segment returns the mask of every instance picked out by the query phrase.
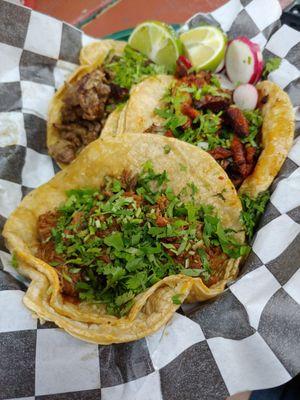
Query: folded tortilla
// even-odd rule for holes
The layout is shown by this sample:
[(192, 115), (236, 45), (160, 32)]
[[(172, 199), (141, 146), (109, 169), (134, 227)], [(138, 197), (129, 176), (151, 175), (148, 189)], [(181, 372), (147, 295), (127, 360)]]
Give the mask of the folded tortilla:
[[(263, 97), (268, 99), (261, 109), (263, 117), (262, 134), (262, 150), (253, 172), (250, 176), (246, 178), (239, 189), (239, 193), (247, 194), (254, 198), (260, 193), (267, 190), (278, 173), (293, 143), (294, 131), (294, 114), (291, 102), (287, 94), (277, 85), (269, 81), (262, 81), (256, 85), (259, 95), (259, 102)], [(130, 99), (127, 104), (125, 119), (123, 123), (123, 130), (116, 133), (128, 132), (135, 133), (145, 132), (153, 124), (160, 126), (163, 120), (158, 116), (154, 112), (156, 108), (161, 108), (163, 104), (162, 99), (164, 94), (174, 80), (174, 78), (164, 75), (148, 78), (139, 84), (132, 90)]]
[[(102, 64), (110, 51), (113, 51), (115, 55), (122, 55), (126, 42), (110, 40), (100, 40), (102, 41), (93, 42), (83, 47), (80, 53), (80, 64), (81, 64), (67, 80), (57, 91), (53, 97), (49, 106), (47, 124), (47, 145), (50, 155), (53, 154), (51, 150), (58, 142), (63, 140), (60, 136), (58, 129), (53, 124), (60, 124), (62, 121), (61, 111), (63, 106), (63, 100), (65, 96), (68, 85), (76, 83), (78, 81), (87, 74), (93, 71)], [(102, 130), (107, 134), (107, 132), (115, 132), (115, 124), (118, 120), (119, 112), (117, 109), (111, 118), (108, 118), (105, 123)], [(67, 164), (58, 161), (59, 167), (64, 168)]]
[[(240, 219), (241, 205), (234, 187), (224, 171), (208, 153), (196, 147), (172, 138), (149, 134), (126, 134), (105, 140), (99, 139), (85, 148), (76, 160), (47, 183), (36, 189), (26, 196), (16, 210), (12, 213), (4, 227), (3, 234), (8, 248), (18, 260), (20, 273), (29, 277), (32, 281), (23, 301), (40, 318), (52, 321), (76, 337), (95, 343), (106, 344), (135, 340), (153, 332), (167, 322), (179, 306), (173, 303), (172, 298), (176, 294), (180, 295), (182, 300), (190, 301), (201, 301), (215, 297), (223, 291), (227, 282), (236, 277), (240, 259), (229, 259), (218, 283), (208, 288), (199, 277), (195, 278), (180, 274), (166, 277), (145, 291), (136, 296), (134, 304), (127, 316), (119, 318), (107, 314), (104, 306), (83, 301), (75, 305), (62, 296), (57, 270), (36, 256), (38, 247), (37, 222), (39, 215), (56, 208), (66, 200), (66, 190), (99, 187), (107, 175), (119, 177), (124, 170), (130, 170), (134, 173), (139, 173), (146, 161), (151, 160), (155, 171), (160, 172), (166, 171), (170, 180), (169, 184), (175, 194), (180, 192), (188, 183), (193, 182), (199, 189), (195, 196), (195, 200), (200, 203), (214, 206), (224, 228), (232, 229), (236, 240), (244, 243), (244, 234)], [(171, 149), (167, 155), (164, 150), (166, 144)]]

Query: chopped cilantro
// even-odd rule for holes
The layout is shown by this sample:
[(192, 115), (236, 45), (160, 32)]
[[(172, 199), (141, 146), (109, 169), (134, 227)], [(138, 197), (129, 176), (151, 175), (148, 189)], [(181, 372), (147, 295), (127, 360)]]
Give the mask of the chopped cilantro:
[(192, 277), (196, 277), (200, 276), (202, 271), (200, 270), (202, 269), (183, 269), (181, 272), (185, 275)]
[(164, 148), (164, 152), (165, 154), (169, 154), (171, 150), (171, 147), (169, 145), (165, 145)]
[(165, 69), (162, 65), (158, 65), (152, 62), (145, 56), (139, 52), (135, 50), (126, 44), (123, 55), (120, 57), (115, 57), (111, 58), (111, 54), (104, 64), (104, 69), (112, 75), (114, 83), (124, 88), (130, 89), (132, 85), (136, 84), (148, 76), (166, 73)]
[[(178, 194), (174, 193), (169, 184), (169, 180), (166, 170), (160, 173), (154, 172), (152, 163), (149, 161), (144, 164), (142, 171), (138, 176), (130, 177), (129, 182), (135, 182), (133, 193), (126, 188), (123, 175), (120, 179), (106, 177), (104, 187), (100, 189), (76, 189), (67, 192), (67, 200), (57, 210), (59, 214), (56, 225), (52, 230), (49, 238), (62, 261), (51, 262), (54, 267), (61, 265), (65, 266), (61, 274), (64, 280), (74, 285), (80, 300), (105, 304), (108, 313), (119, 316), (126, 315), (134, 303), (134, 297), (166, 276), (182, 273), (191, 277), (201, 277), (207, 282), (214, 272), (210, 265), (208, 247), (220, 247), (229, 257), (238, 258), (246, 252), (245, 247), (234, 240), (232, 233), (224, 229), (213, 208), (195, 203), (195, 196), (198, 189), (192, 181)], [(196, 257), (199, 267), (190, 264), (190, 253)], [(197, 250), (192, 250), (195, 244)]]
[(13, 253), (11, 261), (11, 264), (13, 268), (17, 269), (19, 265), (18, 266), (18, 261), (15, 253)]
[(222, 123), (222, 112), (215, 114), (209, 110), (205, 111), (200, 111), (198, 116), (193, 122), (192, 126), (182, 129), (182, 127), (188, 120), (187, 116), (182, 114), (182, 106), (188, 99), (189, 93), (196, 100), (200, 100), (203, 96), (208, 95), (226, 97), (230, 96), (229, 94), (220, 90), (220, 83), (217, 77), (213, 75), (211, 78), (211, 85), (205, 84), (200, 88), (194, 87), (188, 87), (183, 84), (174, 86), (168, 89), (163, 99), (164, 103), (161, 109), (155, 109), (155, 113), (164, 119), (163, 127), (167, 130), (171, 130), (175, 137), (188, 143), (201, 146), (204, 142), (207, 143), (208, 150), (212, 150), (219, 146), (230, 148), (233, 133), (229, 131), (225, 128), (220, 131)]
[(173, 304), (178, 305), (180, 305), (182, 302), (180, 298), (180, 296), (181, 295), (177, 294), (173, 296), (172, 297)]
[(221, 88), (221, 84), (217, 76), (216, 75), (212, 75), (211, 78), (210, 83), (211, 81), (211, 84), (218, 88)]
[(281, 58), (277, 57), (272, 57), (266, 60), (262, 74), (262, 78), (265, 79), (267, 79), (269, 74), (279, 68), (281, 63)]
[(122, 250), (124, 247), (122, 236), (122, 233), (120, 232), (115, 232), (110, 235), (105, 237), (104, 239), (104, 243), (108, 246), (110, 246), (116, 249), (117, 250)]
[(245, 194), (241, 195), (240, 197), (243, 209), (241, 216), (242, 221), (244, 225), (248, 239), (251, 240), (254, 234), (254, 230), (261, 216), (265, 210), (268, 201), (270, 197), (270, 193), (267, 191), (261, 193), (254, 199), (249, 196)]
[(256, 110), (247, 110), (243, 111), (244, 114), (249, 124), (249, 135), (241, 139), (242, 143), (247, 143), (254, 147), (258, 147), (257, 141), (257, 137), (263, 122), (263, 118), (260, 110), (258, 109), (254, 109)]

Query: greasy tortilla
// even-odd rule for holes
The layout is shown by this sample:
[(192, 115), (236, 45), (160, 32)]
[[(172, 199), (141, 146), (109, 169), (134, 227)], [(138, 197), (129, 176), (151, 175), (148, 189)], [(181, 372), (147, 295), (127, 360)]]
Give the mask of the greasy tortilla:
[[(51, 147), (61, 140), (58, 129), (55, 128), (54, 124), (61, 124), (61, 110), (63, 106), (63, 99), (65, 95), (68, 84), (73, 84), (75, 83), (88, 73), (92, 72), (95, 68), (102, 64), (109, 52), (113, 50), (116, 55), (121, 55), (126, 44), (125, 42), (110, 40), (103, 40), (101, 41), (93, 42), (83, 47), (80, 54), (80, 62), (81, 64), (67, 80), (57, 91), (51, 100), (48, 111), (47, 128), (47, 147), (51, 156)], [(120, 112), (116, 111), (112, 117), (107, 119), (103, 128), (102, 131), (113, 133), (116, 126), (117, 118)], [(60, 162), (57, 162), (62, 169), (68, 165)]]
[(104, 60), (110, 51), (113, 50), (115, 54), (119, 56), (122, 55), (125, 46), (126, 46), (127, 42), (123, 41), (117, 41), (110, 39), (105, 39), (98, 41), (92, 42), (81, 49), (79, 59), (81, 65), (90, 65), (94, 64), (98, 65), (102, 64)]
[[(275, 177), (278, 173), (292, 145), (294, 134), (294, 114), (291, 102), (287, 94), (277, 85), (269, 81), (264, 81), (257, 84), (257, 89), (259, 93), (259, 100), (263, 97), (267, 96), (268, 101), (261, 107), (263, 117), (262, 134), (262, 151), (252, 174), (246, 178), (239, 190), (239, 193), (246, 193), (254, 198), (260, 193), (268, 189)], [(162, 96), (172, 83), (174, 78), (164, 75), (148, 78), (135, 87), (127, 104), (125, 120), (123, 124), (123, 132), (129, 132), (136, 133), (143, 132), (153, 124), (160, 125), (161, 119), (154, 112), (155, 108), (160, 108), (162, 105)]]
[(262, 129), (262, 151), (252, 174), (246, 178), (239, 190), (239, 193), (246, 194), (254, 198), (260, 193), (267, 190), (280, 170), (285, 160), (292, 145), (293, 141), (295, 127), (293, 106), (287, 94), (276, 84), (269, 81), (262, 81), (256, 85), (259, 95), (259, 102), (263, 97), (267, 96), (268, 100), (262, 107), (263, 122)]
[[(200, 189), (195, 195), (195, 201), (214, 206), (224, 227), (235, 231), (235, 238), (241, 242), (245, 239), (240, 219), (241, 205), (233, 185), (223, 170), (210, 155), (195, 146), (162, 136), (126, 134), (107, 140), (97, 140), (84, 149), (76, 160), (47, 183), (36, 189), (24, 198), (20, 205), (11, 215), (5, 225), (3, 233), (8, 248), (16, 257), (19, 263), (19, 272), (30, 277), (32, 282), (24, 298), (24, 303), (41, 318), (53, 321), (73, 335), (91, 342), (105, 344), (135, 340), (153, 332), (167, 322), (178, 307), (172, 301), (172, 297), (177, 294), (187, 301), (200, 301), (214, 297), (223, 291), (226, 283), (237, 275), (239, 260), (229, 259), (224, 273), (219, 282), (207, 288), (201, 279), (178, 275), (166, 277), (135, 298), (135, 303), (126, 317), (118, 318), (107, 314), (104, 306), (83, 302), (74, 305), (61, 295), (58, 275), (55, 269), (35, 256), (38, 248), (37, 225), (38, 216), (47, 211), (54, 209), (66, 200), (66, 190), (71, 189), (100, 186), (105, 176), (110, 175), (118, 177), (124, 169), (129, 169), (134, 173), (138, 173), (145, 162), (150, 159), (156, 172), (167, 171), (172, 189), (177, 193), (185, 187), (187, 183), (192, 182)], [(163, 148), (170, 145), (171, 151), (166, 155)]]

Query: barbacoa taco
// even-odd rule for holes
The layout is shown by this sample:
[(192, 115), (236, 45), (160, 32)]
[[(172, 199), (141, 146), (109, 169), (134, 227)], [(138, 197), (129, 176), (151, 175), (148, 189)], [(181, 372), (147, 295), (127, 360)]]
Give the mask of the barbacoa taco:
[(279, 171), (285, 159), (292, 144), (294, 133), (294, 115), (292, 105), (288, 96), (280, 87), (269, 81), (263, 81), (257, 84), (258, 98), (257, 107), (253, 110), (241, 110), (234, 103), (231, 90), (222, 88), (217, 76), (207, 71), (202, 71), (186, 74), (181, 77), (173, 78), (169, 76), (150, 77), (135, 87), (127, 105), (123, 125), (123, 132), (148, 132), (176, 138), (201, 148), (208, 152), (220, 165), (226, 172), (238, 190), (240, 194), (246, 194), (253, 198), (264, 192), (268, 188)]
[[(122, 42), (110, 40), (104, 40), (99, 42), (92, 43), (81, 50), (80, 59), (81, 65), (56, 93), (51, 102), (48, 115), (47, 132), (47, 145), (50, 154), (62, 168), (73, 161), (84, 147), (99, 137), (107, 120), (106, 132), (114, 132), (122, 107), (129, 97), (129, 93), (132, 86), (150, 75), (165, 72), (165, 68), (152, 62), (146, 57)], [(112, 112), (113, 116), (107, 121), (108, 117)]]
[(166, 323), (183, 301), (201, 301), (214, 297), (223, 291), (226, 283), (237, 276), (239, 262), (249, 249), (244, 242), (244, 232), (240, 220), (241, 204), (234, 187), (224, 171), (210, 155), (197, 147), (174, 139), (161, 136), (128, 134), (105, 140), (97, 140), (84, 149), (76, 160), (47, 183), (31, 192), (11, 215), (5, 225), (3, 233), (7, 246), (12, 253), (19, 272), (32, 280), (23, 302), (40, 318), (52, 321), (76, 337), (92, 342), (105, 344), (135, 340), (153, 332)]

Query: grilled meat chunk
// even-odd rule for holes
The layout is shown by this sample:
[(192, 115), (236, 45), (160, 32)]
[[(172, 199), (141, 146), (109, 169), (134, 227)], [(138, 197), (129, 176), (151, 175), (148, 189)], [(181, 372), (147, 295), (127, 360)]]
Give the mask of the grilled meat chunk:
[(225, 110), (232, 104), (232, 100), (231, 97), (217, 96), (209, 95), (209, 94), (204, 96), (201, 100), (195, 100), (194, 103), (195, 108), (199, 110), (201, 109), (206, 110), (210, 110), (215, 113)]
[(249, 135), (249, 125), (247, 120), (243, 113), (239, 108), (232, 106), (230, 106), (227, 110), (225, 115), (226, 121), (233, 129), (236, 134), (240, 137), (244, 137)]

